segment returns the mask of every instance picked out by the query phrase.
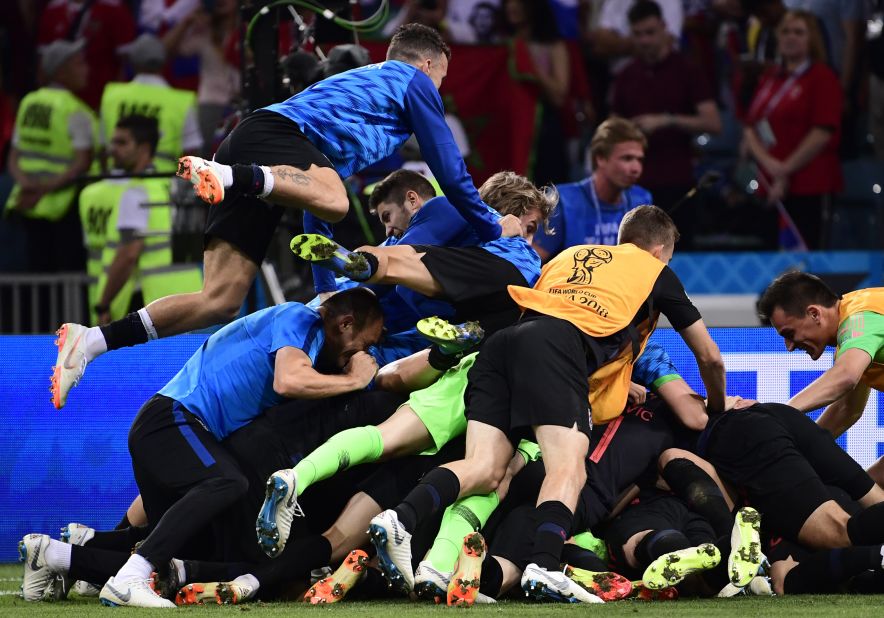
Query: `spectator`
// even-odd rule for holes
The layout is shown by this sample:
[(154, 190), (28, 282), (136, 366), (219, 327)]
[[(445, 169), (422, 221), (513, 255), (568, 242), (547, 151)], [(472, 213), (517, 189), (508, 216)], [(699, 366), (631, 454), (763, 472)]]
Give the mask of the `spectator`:
[(383, 28), (383, 33), (386, 38), (390, 37), (400, 25), (407, 23), (419, 23), (440, 30), (447, 12), (449, 0), (404, 0), (402, 8)]
[(161, 32), (165, 29), (173, 26), (196, 10), (203, 0), (141, 0), (138, 17), (138, 24), (140, 28), (156, 33)]
[(202, 154), (203, 140), (196, 112), (196, 95), (191, 91), (172, 88), (161, 75), (166, 59), (163, 43), (152, 34), (142, 34), (133, 42), (121, 48), (135, 72), (134, 78), (128, 83), (112, 82), (106, 86), (101, 103), (100, 112), (103, 141), (106, 146), (121, 116), (137, 115), (155, 118), (159, 127), (160, 142), (155, 150), (156, 158), (154, 164), (158, 171), (176, 171), (179, 157), (186, 153)]
[(554, 182), (567, 181), (569, 165), (564, 144), (564, 136), (560, 115), (569, 91), (570, 77), (569, 56), (564, 41), (560, 38), (552, 10), (547, 3), (525, 0), (504, 0), (504, 26), (517, 42), (526, 45), (533, 65), (533, 74), (540, 89), (541, 99), (541, 117), (535, 144), (535, 166), (532, 174), (534, 183), (539, 186)]
[(534, 237), (534, 247), (543, 261), (550, 259), (566, 248), (579, 244), (597, 244), (616, 245), (619, 226), (624, 214), (637, 206), (654, 203), (650, 193), (636, 184), (641, 175), (647, 142), (641, 131), (627, 120), (613, 116), (598, 126), (589, 146), (594, 173), (583, 181), (558, 185), (559, 203), (549, 220), (549, 227), (555, 232), (551, 235), (539, 227)]
[(757, 24), (750, 36), (749, 47), (753, 59), (759, 64), (766, 64), (776, 61), (777, 49), (776, 31), (787, 9), (782, 0), (742, 0), (743, 9), (747, 17), (755, 18)]
[[(594, 55), (612, 59), (612, 72), (616, 73), (626, 66), (628, 59), (634, 52), (634, 40), (631, 36), (631, 23), (627, 17), (631, 8), (643, 0), (602, 0), (596, 28), (590, 35), (590, 44)], [(684, 19), (684, 12), (682, 0), (661, 0), (657, 3), (660, 7), (662, 19), (671, 38), (671, 42), (677, 46), (681, 36)]]
[(449, 0), (445, 21), (448, 38), (454, 43), (463, 44), (493, 44), (498, 42), (500, 38), (501, 4), (500, 0)]
[(236, 0), (216, 0), (210, 12), (201, 5), (187, 17), (178, 22), (162, 39), (169, 55), (180, 53), (184, 55), (198, 54), (200, 61), (200, 69), (198, 95), (198, 115), (204, 148), (208, 151), (214, 151), (215, 132), (240, 90), (240, 73), (237, 65), (235, 49), (238, 42), (238, 4)]
[(94, 109), (98, 109), (103, 90), (108, 82), (122, 78), (122, 63), (117, 53), (120, 47), (135, 38), (135, 22), (127, 3), (122, 0), (52, 0), (41, 14), (38, 30), (38, 44), (42, 46), (60, 39), (82, 39), (86, 40), (85, 55), (89, 70), (89, 81), (81, 90), (75, 93)]
[(806, 11), (817, 17), (824, 43), (827, 50), (829, 63), (840, 76), (842, 87), (846, 93), (854, 84), (859, 68), (859, 61), (865, 27), (863, 0), (785, 0), (785, 4), (788, 9)]
[[(715, 133), (720, 131), (721, 123), (713, 92), (700, 70), (673, 46), (670, 35), (666, 30), (659, 4), (649, 0), (640, 0), (629, 10), (629, 17), (636, 56), (616, 77), (612, 91), (611, 112), (632, 120), (648, 137), (648, 154), (646, 158), (643, 185), (654, 194), (656, 204), (665, 210), (670, 210), (694, 184), (692, 140), (694, 134), (706, 132)], [(686, 205), (674, 214), (681, 236), (681, 246), (691, 249), (694, 214)]]
[(71, 182), (90, 168), (97, 139), (97, 120), (91, 109), (72, 93), (83, 89), (88, 79), (89, 70), (84, 53), (85, 41), (57, 40), (41, 50), (43, 74), (49, 79), (50, 84), (27, 95), (21, 102), (12, 139), (9, 168), (16, 184), (6, 203), (7, 214), (18, 220), (27, 239), (29, 269), (33, 272), (52, 272), (81, 269), (85, 261), (81, 232), (76, 210), (71, 208), (76, 198), (76, 188)]
[(781, 64), (770, 68), (763, 76), (750, 106), (744, 131), (745, 145), (759, 167), (760, 192), (773, 204), (781, 200), (810, 249), (824, 247), (824, 223), (829, 217), (833, 194), (842, 189), (843, 182), (838, 155), (842, 95), (837, 76), (825, 63), (825, 52), (816, 18), (806, 11), (789, 11), (784, 17), (777, 32), (778, 46)]

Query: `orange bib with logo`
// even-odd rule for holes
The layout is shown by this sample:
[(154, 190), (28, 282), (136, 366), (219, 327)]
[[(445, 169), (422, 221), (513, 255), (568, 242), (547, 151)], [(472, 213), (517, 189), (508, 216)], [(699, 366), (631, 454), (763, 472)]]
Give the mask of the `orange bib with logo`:
[[(846, 320), (853, 315), (863, 312), (871, 312), (884, 315), (884, 288), (867, 288), (851, 292), (843, 295), (839, 308), (839, 331), (844, 325)], [(862, 375), (861, 382), (869, 387), (879, 391), (884, 391), (884, 365), (873, 361)]]

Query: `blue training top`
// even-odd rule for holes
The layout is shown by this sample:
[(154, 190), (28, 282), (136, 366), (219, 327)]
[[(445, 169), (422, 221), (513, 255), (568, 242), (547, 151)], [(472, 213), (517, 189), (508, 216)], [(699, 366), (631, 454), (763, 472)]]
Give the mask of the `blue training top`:
[(625, 213), (640, 205), (653, 203), (651, 194), (645, 189), (637, 185), (633, 185), (624, 191), (621, 199), (616, 205), (599, 200), (589, 177), (579, 182), (558, 185), (559, 203), (549, 220), (549, 225), (554, 231), (553, 235), (546, 234), (542, 228), (536, 232), (534, 242), (553, 257), (566, 248), (577, 244), (616, 245), (619, 226)]
[[(443, 192), (462, 216), (484, 242), (500, 237), (501, 230), (492, 210), (480, 198), (445, 120), (442, 100), (431, 78), (412, 65), (393, 60), (358, 68), (329, 77), (284, 101), (264, 108), (279, 113), (297, 123), (303, 133), (331, 162), (344, 179), (392, 154), (414, 133), (424, 158)], [(306, 212), (304, 216), (304, 230), (331, 236), (331, 225)], [(329, 275), (319, 278), (313, 269), (317, 292), (334, 290), (333, 277)]]
[(663, 346), (653, 341), (649, 341), (646, 345), (644, 350), (634, 364), (633, 369), (632, 381), (655, 391), (662, 385), (673, 380), (682, 379)]
[(314, 364), (324, 342), (323, 322), (319, 313), (299, 303), (290, 302), (264, 309), (236, 320), (211, 335), (170, 382), (160, 390), (160, 394), (176, 400), (197, 417), (217, 439), (221, 440), (237, 429), (247, 424), (269, 407), (280, 403), (285, 399), (273, 390), (275, 356), (278, 349), (289, 346), (303, 350)]

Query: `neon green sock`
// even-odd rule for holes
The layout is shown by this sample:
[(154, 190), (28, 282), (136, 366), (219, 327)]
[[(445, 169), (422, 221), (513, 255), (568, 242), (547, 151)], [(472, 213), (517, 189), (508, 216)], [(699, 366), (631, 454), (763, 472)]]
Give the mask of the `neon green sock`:
[(328, 478), (339, 472), (359, 464), (377, 461), (383, 453), (383, 441), (379, 429), (375, 426), (364, 426), (345, 430), (336, 434), (300, 461), (294, 468), (297, 479), (297, 491), (298, 497), (314, 483)]
[(488, 519), (499, 504), (499, 496), (494, 492), (484, 495), (476, 495), (459, 500), (447, 508), (443, 516), (439, 531), (432, 547), (426, 555), (426, 560), (437, 570), (441, 572), (449, 572), (453, 571), (458, 559), (464, 537), (470, 533), (479, 530), (486, 524)]

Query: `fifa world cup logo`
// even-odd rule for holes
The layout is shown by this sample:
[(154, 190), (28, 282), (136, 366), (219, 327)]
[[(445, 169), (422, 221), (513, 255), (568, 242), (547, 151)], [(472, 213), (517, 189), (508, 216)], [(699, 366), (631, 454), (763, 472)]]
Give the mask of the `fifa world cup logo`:
[(572, 274), (566, 283), (585, 285), (591, 284), (593, 270), (611, 262), (613, 257), (611, 251), (598, 247), (585, 247), (576, 251), (573, 256), (573, 261)]

